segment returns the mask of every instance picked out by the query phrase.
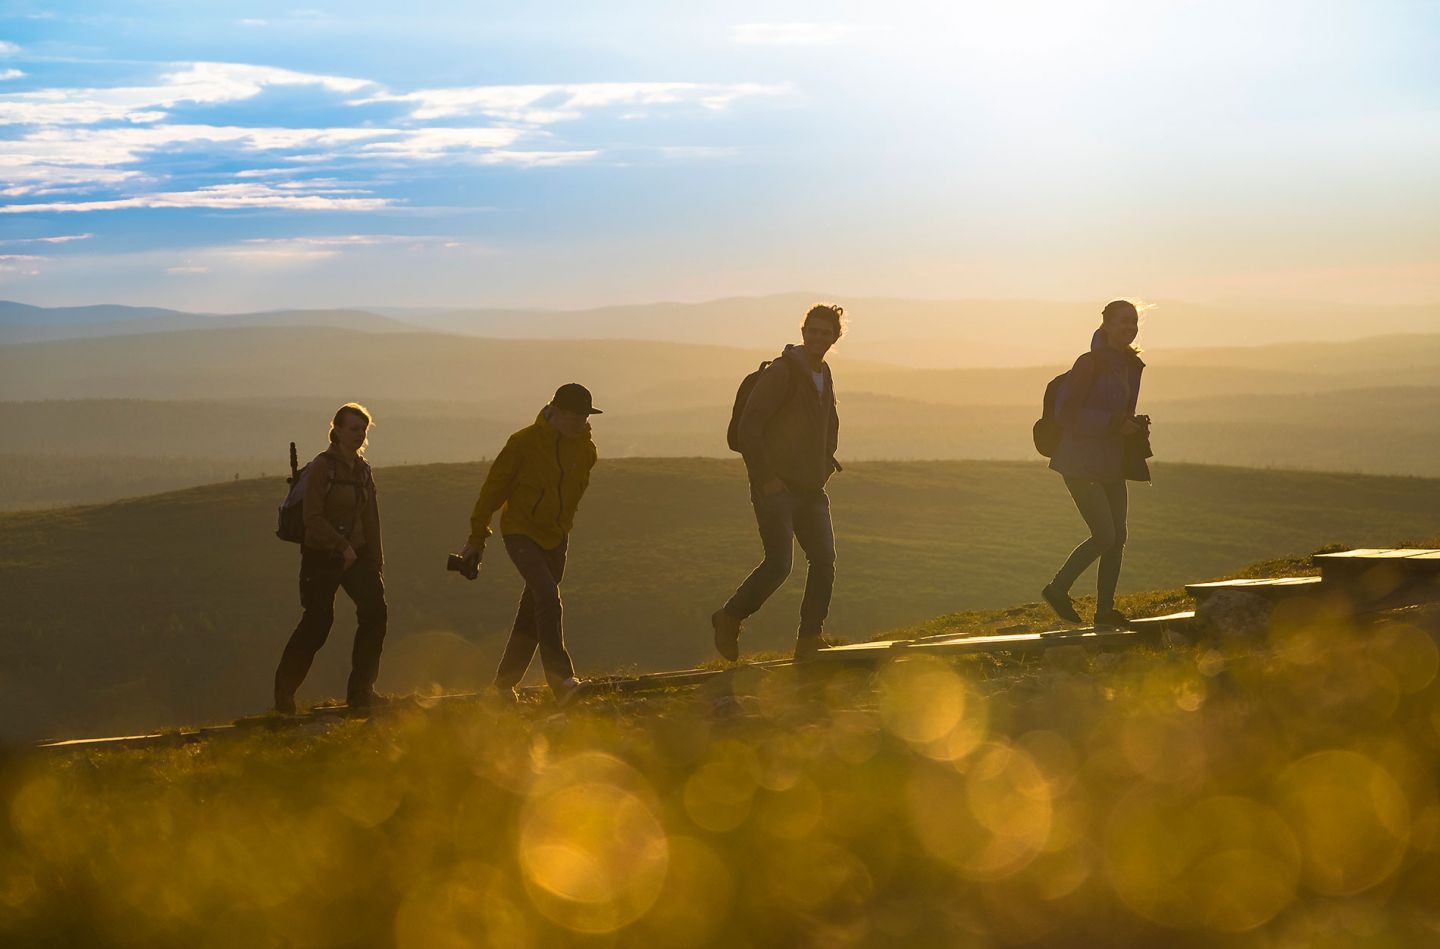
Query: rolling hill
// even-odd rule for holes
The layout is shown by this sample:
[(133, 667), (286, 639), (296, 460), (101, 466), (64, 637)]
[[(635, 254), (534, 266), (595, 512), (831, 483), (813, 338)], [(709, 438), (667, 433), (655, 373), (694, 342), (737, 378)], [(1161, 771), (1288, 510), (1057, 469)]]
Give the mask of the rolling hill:
[[(270, 536), (283, 481), (271, 476), (96, 506), (0, 515), (0, 738), (123, 730), (228, 718), (265, 707), (274, 663), (296, 617), (295, 550)], [(854, 463), (832, 481), (840, 575), (829, 630), (837, 636), (859, 639), (957, 609), (1009, 606), (1031, 600), (1084, 531), (1056, 477), (1038, 464), (993, 462)], [(681, 667), (710, 656), (707, 617), (751, 568), (759, 552), (739, 463), (704, 459), (604, 459), (579, 516), (565, 588), (568, 638), (582, 672)], [(1305, 551), (1330, 542), (1366, 546), (1435, 535), (1440, 519), (1440, 481), (1166, 464), (1157, 467), (1157, 486), (1132, 491), (1131, 545), (1121, 591), (1165, 587), (1222, 573), (1277, 550)], [(386, 530), (391, 625), (380, 686), (389, 690), (475, 688), (488, 681), (512, 616), (519, 581), (496, 547), (476, 584), (443, 571), (444, 554), (462, 544), (483, 464), (388, 468), (378, 473)], [(747, 627), (746, 649), (784, 649), (793, 633), (804, 561), (787, 586)], [(341, 598), (334, 634), (301, 698), (335, 695), (342, 685), (353, 615)]]

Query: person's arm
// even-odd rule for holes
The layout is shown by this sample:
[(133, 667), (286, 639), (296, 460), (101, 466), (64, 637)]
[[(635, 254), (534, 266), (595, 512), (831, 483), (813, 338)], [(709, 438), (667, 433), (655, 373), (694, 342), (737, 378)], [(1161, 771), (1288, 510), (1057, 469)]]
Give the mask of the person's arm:
[(827, 445), (828, 453), (833, 468), (836, 472), (843, 470), (835, 458), (838, 448), (838, 433), (839, 425), (837, 400), (834, 393), (834, 384), (827, 364), (826, 369), (826, 377), (829, 384), (831, 397), (829, 407), (828, 430), (828, 441)]
[(384, 560), (381, 520), (378, 509), (378, 496), (376, 491), (372, 473), (369, 479), (369, 496), (364, 515), (364, 525), (367, 551), (370, 558), (376, 565), (377, 570), (383, 570)]
[(788, 357), (782, 357), (771, 364), (758, 378), (748, 397), (739, 422), (738, 437), (742, 453), (752, 484), (762, 488), (776, 480), (775, 467), (769, 456), (764, 436), (767, 424), (782, 405), (789, 390), (791, 367), (783, 364)]
[(1058, 411), (1059, 420), (1064, 428), (1072, 429), (1090, 435), (1100, 435), (1118, 431), (1127, 418), (1125, 413), (1114, 413), (1089, 407), (1087, 404), (1095, 383), (1096, 373), (1094, 356), (1083, 354), (1076, 361), (1069, 375)]
[(306, 477), (306, 488), (302, 508), (304, 517), (306, 546), (322, 550), (332, 550), (343, 554), (350, 546), (349, 539), (336, 530), (325, 516), (325, 503), (332, 475), (329, 459), (322, 453), (311, 462)]
[(470, 533), (466, 544), (467, 548), (477, 552), (482, 551), (486, 540), (492, 533), (489, 524), (495, 514), (509, 498), (519, 470), (520, 450), (517, 443), (518, 434), (511, 437), (493, 462), (481, 489), (470, 518)]

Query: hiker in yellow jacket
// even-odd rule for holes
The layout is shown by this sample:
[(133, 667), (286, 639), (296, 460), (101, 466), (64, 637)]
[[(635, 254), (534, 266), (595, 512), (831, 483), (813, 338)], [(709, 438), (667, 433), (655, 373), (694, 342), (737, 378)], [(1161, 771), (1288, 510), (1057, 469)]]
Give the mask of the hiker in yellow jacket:
[(587, 418), (602, 411), (593, 407), (591, 392), (577, 383), (562, 385), (532, 425), (513, 434), (491, 466), (472, 513), (470, 534), (461, 555), (475, 566), (479, 565), (494, 513), (501, 509), (501, 534), (505, 549), (525, 583), (510, 636), (493, 682), (497, 695), (508, 702), (517, 700), (515, 688), (522, 679), (538, 647), (548, 684), (560, 704), (569, 705), (583, 690), (564, 642), (560, 588), (574, 516), (597, 458)]

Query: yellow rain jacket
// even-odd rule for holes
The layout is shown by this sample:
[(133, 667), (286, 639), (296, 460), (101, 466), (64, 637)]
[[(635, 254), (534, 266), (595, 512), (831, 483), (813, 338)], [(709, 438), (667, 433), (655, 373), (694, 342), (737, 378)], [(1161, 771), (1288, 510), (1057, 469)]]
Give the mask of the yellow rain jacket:
[(557, 548), (572, 529), (574, 516), (598, 455), (588, 427), (581, 436), (564, 437), (545, 419), (543, 410), (532, 425), (513, 434), (492, 464), (472, 513), (469, 544), (480, 549), (491, 532), (489, 524), (495, 512), (503, 507), (500, 533), (527, 535), (545, 549)]

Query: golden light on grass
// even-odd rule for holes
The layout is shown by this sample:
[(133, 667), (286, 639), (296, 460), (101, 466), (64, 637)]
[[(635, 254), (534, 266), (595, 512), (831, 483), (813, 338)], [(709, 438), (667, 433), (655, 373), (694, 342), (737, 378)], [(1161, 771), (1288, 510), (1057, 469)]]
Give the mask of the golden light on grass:
[(444, 872), (420, 877), (405, 896), (396, 913), (394, 932), (396, 949), (465, 949), (478, 945), (506, 946), (522, 949), (536, 944), (535, 925), (515, 899), (514, 882), (495, 867), (479, 861), (468, 861), (448, 868)]
[(1351, 896), (1381, 884), (1398, 869), (1406, 851), (1410, 832), (1410, 803), (1400, 786), (1384, 768), (1354, 751), (1334, 750), (1314, 753), (1290, 765), (1280, 777), (1277, 798), (1287, 821), (1292, 825), (1304, 856), (1304, 882), (1309, 888), (1327, 896)]
[(683, 792), (684, 807), (691, 820), (697, 826), (713, 832), (726, 832), (739, 827), (749, 816), (753, 797), (759, 785), (761, 768), (754, 751), (749, 745), (733, 740), (715, 742), (708, 760), (687, 779)]
[(1137, 775), (1157, 783), (1185, 784), (1196, 781), (1204, 772), (1207, 760), (1203, 739), (1197, 724), (1189, 720), (1190, 717), (1160, 716), (1148, 709), (1125, 721), (1121, 734), (1121, 746), (1126, 759)]
[(1233, 795), (1214, 796), (1193, 804), (1180, 797), (1164, 797), (1137, 790), (1118, 802), (1111, 813), (1105, 847), (1109, 877), (1117, 896), (1136, 913), (1161, 925), (1236, 933), (1251, 930), (1271, 920), (1295, 899), (1301, 861), (1300, 850), (1288, 826), (1274, 810), (1247, 798)]
[(882, 672), (879, 698), (882, 718), (890, 731), (932, 759), (955, 762), (971, 753), (985, 737), (988, 725), (987, 707), (982, 697), (972, 691), (947, 663), (937, 659), (926, 657), (896, 663)]
[(692, 837), (674, 836), (669, 840), (670, 856), (664, 887), (655, 904), (640, 925), (650, 938), (644, 941), (656, 946), (695, 947), (712, 944), (712, 938), (732, 913), (735, 887), (730, 871), (723, 860), (706, 844)]
[(669, 856), (668, 837), (652, 808), (653, 795), (642, 777), (618, 759), (601, 753), (585, 753), (559, 763), (540, 776), (521, 816), (518, 846), (519, 861), (532, 903), (545, 917), (570, 930), (585, 933), (609, 933), (640, 919), (654, 902), (663, 887)]
[(926, 850), (967, 877), (979, 881), (999, 881), (1018, 873), (1040, 853), (1049, 838), (1053, 813), (1052, 792), (1040, 769), (1025, 751), (1002, 743), (982, 746), (968, 762), (964, 774), (932, 767), (916, 768), (907, 787), (908, 815), (916, 838)]

